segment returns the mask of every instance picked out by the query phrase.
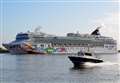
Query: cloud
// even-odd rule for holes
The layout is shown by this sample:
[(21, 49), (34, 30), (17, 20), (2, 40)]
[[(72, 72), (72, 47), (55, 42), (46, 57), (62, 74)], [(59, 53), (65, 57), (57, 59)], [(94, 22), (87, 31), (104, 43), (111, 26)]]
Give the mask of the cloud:
[(93, 21), (98, 25), (102, 26), (102, 28), (100, 30), (102, 35), (112, 37), (116, 40), (117, 40), (118, 45), (118, 49), (120, 49), (120, 24), (119, 26), (120, 22), (119, 20), (120, 18), (120, 12), (116, 12), (112, 13), (108, 13), (103, 16), (103, 17), (96, 19), (98, 20)]

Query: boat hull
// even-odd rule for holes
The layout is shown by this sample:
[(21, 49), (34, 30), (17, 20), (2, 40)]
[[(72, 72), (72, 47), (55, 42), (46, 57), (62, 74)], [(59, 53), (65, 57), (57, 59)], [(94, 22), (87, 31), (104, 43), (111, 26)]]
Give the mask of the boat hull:
[(7, 49), (8, 49), (11, 54), (47, 54), (44, 52), (38, 51), (31, 48), (26, 45), (22, 44), (13, 44), (15, 45), (7, 44), (3, 44), (3, 46)]
[(74, 67), (79, 67), (85, 63), (87, 62), (96, 63), (100, 63), (104, 61), (96, 58), (90, 58), (82, 56), (68, 56), (68, 57), (70, 60), (74, 65)]
[[(29, 55), (29, 53), (42, 54), (47, 54), (45, 53), (50, 54), (64, 54), (62, 55), (67, 54), (76, 54), (81, 50), (85, 52), (87, 52), (88, 51), (88, 47), (64, 47), (66, 46), (62, 47), (57, 46), (59, 47), (55, 46), (57, 47), (39, 47), (33, 48), (35, 47), (31, 44), (30, 46), (28, 43), (28, 42), (21, 43), (23, 42), (16, 43), (18, 42), (14, 43), (4, 44), (2, 45), (9, 50), (9, 52), (13, 54), (13, 53), (17, 54), (15, 53), (20, 54), (24, 54), (28, 53)], [(100, 54), (100, 53), (104, 54), (105, 53), (106, 54), (117, 53), (117, 52), (116, 48), (109, 49), (102, 47), (96, 47), (94, 48), (89, 48), (89, 51), (94, 53), (96, 54)]]

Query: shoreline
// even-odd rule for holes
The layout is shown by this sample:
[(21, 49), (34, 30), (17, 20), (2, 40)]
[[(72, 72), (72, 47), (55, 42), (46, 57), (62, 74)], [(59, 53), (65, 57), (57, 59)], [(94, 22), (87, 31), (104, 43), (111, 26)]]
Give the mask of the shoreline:
[(9, 51), (1, 47), (0, 48), (0, 53), (9, 53)]

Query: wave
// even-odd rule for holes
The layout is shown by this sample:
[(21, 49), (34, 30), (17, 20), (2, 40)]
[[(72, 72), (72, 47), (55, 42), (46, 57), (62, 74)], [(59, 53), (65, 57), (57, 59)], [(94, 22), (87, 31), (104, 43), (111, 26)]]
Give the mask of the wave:
[(92, 63), (88, 62), (84, 64), (86, 67), (98, 67), (107, 66), (116, 65), (120, 66), (120, 63), (118, 62), (109, 62), (97, 63)]

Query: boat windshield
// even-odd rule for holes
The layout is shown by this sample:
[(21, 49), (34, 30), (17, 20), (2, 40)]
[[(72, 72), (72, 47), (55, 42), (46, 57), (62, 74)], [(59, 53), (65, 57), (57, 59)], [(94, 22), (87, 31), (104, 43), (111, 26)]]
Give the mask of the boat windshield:
[(84, 56), (84, 52), (80, 51), (79, 53), (78, 51), (78, 56)]

